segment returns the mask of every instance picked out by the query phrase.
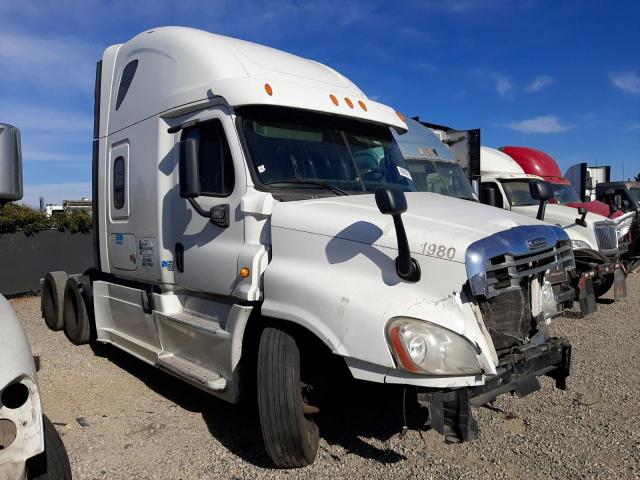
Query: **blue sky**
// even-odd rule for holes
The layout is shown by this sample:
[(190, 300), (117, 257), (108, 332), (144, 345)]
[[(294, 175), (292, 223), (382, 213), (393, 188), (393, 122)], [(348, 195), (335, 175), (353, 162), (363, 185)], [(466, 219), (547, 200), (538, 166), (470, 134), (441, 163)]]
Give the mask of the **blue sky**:
[(640, 1), (435, 0), (375, 1), (326, 0), (321, 2), (220, 0), (216, 1), (57, 1), (1, 0), (0, 5), (0, 122), (12, 123), (22, 130), (25, 177), (25, 201), (34, 205), (42, 194), (49, 203), (90, 194), (93, 87), (95, 63), (106, 46), (124, 41), (149, 28), (164, 25), (185, 25), (234, 36), (278, 48), (331, 65), (354, 81), (371, 98), (386, 103), (408, 115), (460, 128), (481, 128), (485, 146), (522, 145), (540, 148), (558, 159), (563, 169), (578, 161), (613, 165), (613, 177), (621, 178), (623, 162), (626, 176), (640, 172)]

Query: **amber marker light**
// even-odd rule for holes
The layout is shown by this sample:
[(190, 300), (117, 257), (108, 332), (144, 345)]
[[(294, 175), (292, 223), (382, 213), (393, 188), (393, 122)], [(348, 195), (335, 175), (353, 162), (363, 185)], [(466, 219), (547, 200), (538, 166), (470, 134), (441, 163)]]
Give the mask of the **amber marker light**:
[(239, 273), (241, 277), (245, 278), (249, 277), (250, 273), (250, 272), (249, 268), (245, 267), (242, 267), (239, 272)]
[(353, 109), (353, 103), (349, 98), (345, 97), (345, 99), (344, 99), (349, 108)]
[(267, 83), (265, 83), (264, 88), (266, 93), (270, 96), (274, 95), (273, 94), (273, 91), (271, 86)]
[(398, 117), (399, 117), (401, 121), (405, 122), (406, 118), (403, 114), (397, 111), (395, 112)]
[(362, 101), (358, 101), (358, 105), (360, 106), (362, 110), (366, 112), (367, 111), (367, 107), (366, 104)]
[(337, 106), (338, 106), (338, 100), (336, 96), (332, 94), (328, 96), (329, 97), (334, 105)]

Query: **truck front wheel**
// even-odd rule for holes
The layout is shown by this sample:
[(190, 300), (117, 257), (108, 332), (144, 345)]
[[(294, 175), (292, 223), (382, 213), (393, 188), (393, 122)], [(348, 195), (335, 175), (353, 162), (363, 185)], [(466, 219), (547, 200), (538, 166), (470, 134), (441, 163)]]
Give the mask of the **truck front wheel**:
[(319, 430), (317, 425), (305, 416), (302, 390), (300, 352), (295, 338), (284, 330), (278, 328), (268, 327), (262, 331), (259, 348), (257, 370), (257, 385), (260, 422), (265, 446), (268, 454), (276, 467), (283, 468), (303, 467), (313, 463), (317, 452), (319, 440)]

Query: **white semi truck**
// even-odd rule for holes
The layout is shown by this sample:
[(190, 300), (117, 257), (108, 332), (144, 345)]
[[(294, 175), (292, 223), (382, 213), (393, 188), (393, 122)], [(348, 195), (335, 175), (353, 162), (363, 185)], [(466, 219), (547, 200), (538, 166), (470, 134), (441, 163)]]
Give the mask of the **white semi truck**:
[[(0, 294), (0, 480), (38, 479), (43, 480), (64, 480), (71, 479), (70, 465), (64, 446), (58, 433), (50, 421), (43, 413), (36, 377), (36, 363), (32, 354), (24, 329), (8, 301)], [(21, 199), (23, 191), (22, 172), (22, 161), (19, 130), (12, 125), (0, 124), (0, 205)]]
[(318, 388), (331, 388), (342, 365), (355, 379), (405, 386), (407, 400), (429, 409), (428, 425), (455, 442), (475, 436), (471, 405), (481, 405), (506, 392), (525, 395), (539, 388), (538, 375), (551, 376), (559, 388), (566, 388), (571, 349), (569, 340), (548, 335), (550, 319), (561, 313), (569, 290), (567, 271), (575, 266), (570, 241), (563, 229), (529, 220), (482, 205), (417, 191), (389, 129), (407, 130), (402, 117), (386, 106), (373, 101), (341, 74), (321, 64), (248, 42), (186, 28), (168, 27), (151, 30), (107, 49), (97, 67), (93, 169), (95, 268), (78, 277), (55, 271), (45, 278), (42, 301), (57, 307), (44, 312), (45, 320), (53, 329), (63, 329), (73, 343), (107, 342), (208, 392), (235, 403), (243, 392), (255, 392), (265, 447), (276, 467), (301, 467), (314, 461), (320, 436), (314, 417), (323, 413)]
[[(530, 187), (545, 186), (544, 178), (526, 173), (514, 159), (501, 151), (480, 146), (480, 130), (456, 130), (449, 127), (422, 122), (418, 118), (408, 120), (409, 132), (396, 138), (415, 181), (422, 189), (460, 198), (475, 199), (477, 194), (464, 181), (463, 176), (478, 183), (477, 188), (481, 194), (483, 202), (533, 218), (544, 218), (545, 222), (564, 227), (572, 240), (577, 266), (571, 277), (583, 316), (592, 313), (597, 307), (594, 297), (599, 297), (615, 285), (614, 293), (617, 298), (626, 296), (625, 268), (620, 259), (628, 244), (627, 236), (628, 224), (623, 217), (612, 220), (597, 214), (545, 201), (542, 210), (540, 199), (532, 198)], [(608, 249), (605, 244), (607, 240), (615, 244)], [(511, 199), (510, 193), (513, 189), (518, 189)]]
[(530, 174), (526, 174), (517, 162), (508, 155), (498, 150), (482, 146), (481, 153), (482, 201), (495, 206), (534, 217), (540, 218), (564, 228), (570, 236), (576, 260), (577, 270), (580, 274), (578, 290), (584, 290), (583, 285), (588, 287), (588, 279), (592, 282), (595, 296), (600, 297), (613, 286), (615, 299), (626, 297), (626, 273), (620, 260), (621, 254), (621, 243), (629, 227), (619, 219), (615, 220), (593, 213), (589, 213), (584, 209), (578, 209), (558, 204), (541, 205), (539, 201), (531, 196), (530, 189), (533, 184), (544, 182), (543, 178)]

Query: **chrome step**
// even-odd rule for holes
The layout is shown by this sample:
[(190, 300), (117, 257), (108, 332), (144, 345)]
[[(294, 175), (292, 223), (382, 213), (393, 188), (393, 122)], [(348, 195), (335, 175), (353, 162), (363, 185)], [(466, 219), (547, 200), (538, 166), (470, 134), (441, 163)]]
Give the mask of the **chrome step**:
[(220, 326), (216, 318), (203, 316), (185, 311), (183, 313), (175, 314), (165, 314), (166, 318), (181, 324), (210, 333), (215, 334), (223, 333), (224, 331)]
[(157, 359), (157, 364), (161, 367), (166, 369), (178, 375), (198, 382), (210, 389), (216, 391), (224, 391), (227, 383), (226, 379), (216, 372), (209, 370), (190, 361), (168, 352), (159, 352)]

